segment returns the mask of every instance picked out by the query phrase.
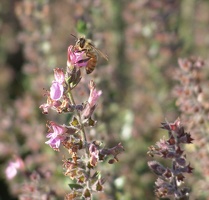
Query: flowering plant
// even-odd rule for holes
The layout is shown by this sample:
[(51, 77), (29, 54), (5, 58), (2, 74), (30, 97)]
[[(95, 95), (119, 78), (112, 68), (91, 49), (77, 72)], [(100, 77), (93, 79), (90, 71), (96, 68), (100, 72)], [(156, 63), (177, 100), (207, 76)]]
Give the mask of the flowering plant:
[(179, 117), (174, 123), (167, 123), (169, 122), (162, 123), (162, 128), (168, 131), (169, 139), (164, 138), (157, 142), (155, 146), (149, 147), (148, 155), (152, 156), (159, 156), (165, 159), (171, 159), (172, 163), (171, 167), (166, 167), (156, 161), (149, 161), (148, 164), (149, 168), (156, 174), (159, 176), (155, 184), (155, 192), (158, 197), (172, 197), (176, 200), (179, 199), (184, 200), (188, 199), (189, 195), (189, 189), (185, 187), (180, 187), (184, 181), (185, 177), (182, 173), (192, 173), (193, 168), (186, 162), (186, 156), (181, 146), (183, 144), (188, 144), (192, 143), (193, 139), (192, 139), (190, 134), (185, 132), (183, 127), (180, 123)]
[[(190, 159), (194, 166), (197, 174), (201, 174), (201, 176), (195, 176), (190, 182), (191, 185), (195, 185), (192, 190), (192, 194), (193, 198), (197, 199), (206, 198), (209, 196), (209, 192), (208, 188), (209, 184), (209, 145), (208, 141), (209, 127), (209, 103), (208, 99), (209, 95), (208, 88), (208, 73), (205, 61), (200, 57), (192, 56), (188, 58), (182, 58), (178, 60), (179, 67), (177, 68), (175, 73), (174, 80), (177, 80), (177, 85), (173, 88), (173, 92), (176, 98), (176, 105), (179, 109), (181, 118), (184, 123), (194, 139), (195, 143), (192, 148), (189, 149), (189, 153)], [(198, 159), (198, 162), (195, 161)]]
[(104, 161), (107, 157), (112, 156), (107, 163), (112, 164), (118, 161), (117, 157), (124, 149), (121, 143), (111, 148), (104, 148), (101, 141), (95, 140), (89, 142), (86, 132), (86, 127), (92, 127), (97, 123), (91, 118), (94, 112), (99, 98), (102, 94), (102, 90), (97, 90), (95, 82), (92, 79), (89, 84), (90, 95), (86, 102), (79, 104), (75, 102), (72, 91), (76, 88), (82, 78), (81, 73), (81, 68), (87, 66), (89, 59), (84, 51), (78, 51), (74, 49), (72, 45), (68, 46), (67, 66), (66, 73), (63, 69), (57, 68), (54, 71), (54, 79), (49, 91), (46, 92), (47, 102), (39, 106), (42, 110), (43, 114), (48, 114), (50, 108), (60, 114), (65, 113), (72, 113), (72, 118), (69, 123), (69, 125), (60, 125), (53, 121), (47, 123), (49, 130), (47, 135), (48, 141), (44, 142), (47, 144), (53, 149), (57, 151), (63, 146), (69, 152), (69, 157), (63, 160), (63, 165), (65, 169), (65, 175), (70, 177), (75, 182), (69, 185), (72, 191), (64, 198), (68, 200), (73, 199), (92, 199), (92, 193), (96, 191), (103, 191), (104, 177), (103, 179), (96, 168), (99, 162)]

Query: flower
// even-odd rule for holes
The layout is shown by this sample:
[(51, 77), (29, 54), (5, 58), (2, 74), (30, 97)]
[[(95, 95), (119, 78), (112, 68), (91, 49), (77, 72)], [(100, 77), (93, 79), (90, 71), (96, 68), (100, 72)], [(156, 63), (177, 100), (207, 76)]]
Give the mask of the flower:
[(42, 113), (44, 114), (48, 114), (48, 112), (49, 108), (56, 109), (54, 110), (59, 110), (59, 109), (62, 104), (62, 102), (58, 100), (57, 101), (52, 99), (51, 100), (50, 94), (47, 90), (47, 93), (44, 95), (47, 96), (47, 103), (45, 103), (39, 106), (41, 107), (38, 108), (42, 109)]
[(101, 90), (97, 91), (95, 87), (95, 82), (94, 84), (93, 80), (91, 80), (89, 85), (90, 91), (90, 95), (88, 100), (88, 104), (89, 103), (91, 107), (95, 106), (97, 101), (100, 96), (101, 96), (102, 92)]
[(52, 85), (50, 89), (50, 96), (52, 100), (57, 100), (61, 99), (62, 96), (64, 91), (64, 87), (63, 84), (65, 80), (65, 78), (63, 70), (59, 68), (55, 68), (57, 69), (54, 69), (54, 77), (55, 79), (52, 83)]
[(45, 142), (47, 144), (52, 148), (56, 150), (58, 150), (61, 142), (64, 141), (64, 140), (66, 137), (65, 133), (67, 132), (67, 128), (64, 126), (59, 125), (52, 121), (50, 122), (49, 123), (49, 129), (50, 127), (49, 131), (50, 131), (46, 137), (51, 139), (49, 139), (49, 140)]
[(153, 172), (159, 176), (155, 184), (155, 192), (158, 197), (168, 197), (172, 196), (176, 199), (187, 199), (188, 195), (188, 190), (184, 187), (181, 186), (185, 178), (184, 173), (192, 173), (193, 168), (188, 164), (187, 166), (186, 158), (186, 154), (185, 156), (184, 151), (182, 148), (182, 144), (187, 143), (187, 144), (191, 143), (193, 139), (191, 138), (190, 134), (185, 132), (183, 126), (181, 126), (180, 120), (178, 117), (176, 121), (172, 123), (167, 122), (161, 123), (163, 129), (167, 130), (168, 132), (169, 139), (166, 140), (165, 138), (162, 139), (153, 146), (149, 148), (148, 154), (153, 157), (156, 155), (162, 157), (166, 159), (170, 159), (172, 163), (171, 168), (165, 167), (158, 162), (154, 160), (148, 162), (148, 166)]
[(17, 175), (18, 169), (24, 169), (24, 164), (21, 158), (17, 157), (15, 161), (13, 162), (14, 161), (10, 161), (5, 171), (6, 176), (9, 180), (12, 179)]
[(156, 161), (149, 161), (148, 164), (149, 168), (156, 174), (158, 175), (162, 175), (166, 172), (166, 168), (158, 162)]
[(100, 159), (102, 159), (103, 160), (105, 156), (112, 155), (113, 157), (113, 159), (111, 159), (107, 162), (110, 164), (114, 164), (112, 163), (118, 162), (118, 158), (117, 156), (124, 151), (124, 148), (122, 144), (120, 143), (117, 144), (117, 145), (111, 148), (105, 148), (101, 149), (100, 154)]
[(99, 158), (99, 151), (96, 146), (95, 144), (91, 143), (89, 148), (90, 158), (90, 165), (94, 167), (96, 166)]
[(97, 102), (99, 97), (101, 96), (102, 92), (101, 90), (97, 91), (99, 90), (96, 90), (95, 84), (93, 80), (91, 80), (89, 84), (90, 93), (88, 101), (86, 107), (83, 112), (83, 115), (81, 115), (85, 118), (89, 118), (92, 114), (96, 106), (96, 102)]
[(73, 65), (77, 67), (83, 67), (87, 65), (89, 59), (86, 55), (86, 52), (84, 51), (75, 50), (75, 52), (73, 48), (74, 48), (71, 44), (68, 48), (68, 55), (67, 66), (69, 66)]

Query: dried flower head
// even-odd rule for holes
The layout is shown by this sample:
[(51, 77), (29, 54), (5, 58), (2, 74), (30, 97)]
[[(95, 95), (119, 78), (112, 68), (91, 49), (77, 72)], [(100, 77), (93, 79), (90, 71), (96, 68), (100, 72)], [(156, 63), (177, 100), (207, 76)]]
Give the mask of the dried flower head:
[(192, 139), (190, 134), (185, 132), (183, 127), (181, 125), (179, 117), (173, 124), (168, 122), (162, 123), (162, 128), (168, 131), (169, 138), (166, 140), (165, 138), (156, 143), (156, 145), (150, 147), (148, 153), (151, 157), (158, 156), (170, 160), (172, 164), (170, 168), (164, 166), (155, 160), (147, 162), (149, 167), (158, 177), (157, 181), (155, 183), (155, 194), (159, 197), (174, 197), (174, 199), (188, 198), (188, 190), (180, 185), (184, 184), (183, 183), (185, 178), (184, 173), (192, 173), (193, 168), (186, 162), (186, 157), (182, 148), (182, 144), (188, 144), (192, 143)]

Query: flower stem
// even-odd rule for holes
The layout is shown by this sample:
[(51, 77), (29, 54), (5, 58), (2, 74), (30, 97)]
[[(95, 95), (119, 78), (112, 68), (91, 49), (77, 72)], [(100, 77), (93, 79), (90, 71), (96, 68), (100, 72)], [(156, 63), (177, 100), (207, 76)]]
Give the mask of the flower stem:
[[(76, 108), (75, 110), (76, 114), (78, 118), (78, 121), (81, 127), (81, 132), (82, 138), (85, 144), (85, 147), (87, 156), (88, 158), (89, 152), (89, 151), (87, 143), (87, 139), (83, 123), (82, 122), (81, 116), (80, 113)], [(68, 96), (71, 104), (74, 106), (76, 105), (75, 101), (72, 94), (71, 90), (69, 88), (68, 92)]]
[[(81, 132), (82, 138), (85, 144), (85, 148), (86, 152), (85, 155), (87, 160), (89, 159), (90, 153), (89, 155), (89, 150), (87, 142), (87, 139), (83, 123), (82, 122), (81, 116), (79, 111), (76, 108), (75, 111), (78, 118), (78, 121), (81, 127), (80, 131), (81, 129)], [(71, 91), (69, 88), (68, 92), (68, 96), (71, 104), (75, 106), (76, 104)], [(87, 188), (90, 188), (90, 184), (89, 180), (90, 176), (90, 170), (87, 166), (86, 169), (87, 180), (86, 182)]]

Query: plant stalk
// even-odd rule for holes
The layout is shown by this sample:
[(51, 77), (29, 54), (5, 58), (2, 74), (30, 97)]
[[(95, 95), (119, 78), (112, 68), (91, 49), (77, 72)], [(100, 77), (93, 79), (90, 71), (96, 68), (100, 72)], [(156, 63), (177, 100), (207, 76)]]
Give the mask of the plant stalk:
[[(76, 109), (75, 110), (76, 114), (78, 118), (78, 122), (79, 122), (81, 128), (81, 132), (82, 138), (85, 144), (86, 154), (88, 155), (86, 156), (88, 159), (89, 155), (89, 151), (87, 143), (87, 139), (83, 123), (82, 122), (81, 116), (79, 111)], [(68, 96), (71, 104), (75, 106), (76, 106), (76, 104), (71, 91), (69, 88), (68, 92)]]

